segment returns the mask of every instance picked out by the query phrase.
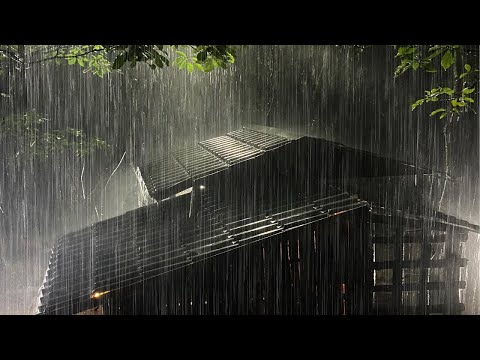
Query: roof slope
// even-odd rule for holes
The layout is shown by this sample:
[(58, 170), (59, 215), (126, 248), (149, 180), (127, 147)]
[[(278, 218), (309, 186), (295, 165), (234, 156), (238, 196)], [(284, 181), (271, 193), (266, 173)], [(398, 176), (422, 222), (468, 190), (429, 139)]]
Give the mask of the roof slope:
[[(306, 137), (294, 139), (244, 129), (202, 142), (195, 147), (177, 151), (170, 156), (142, 167), (142, 174), (149, 192), (159, 200), (168, 199), (95, 224), (87, 228), (61, 238), (53, 249), (43, 291), (41, 312), (53, 313), (71, 312), (74, 305), (77, 313), (91, 307), (93, 297), (137, 283), (176, 269), (308, 224), (362, 208), (371, 208), (367, 201), (340, 189), (344, 178), (408, 175), (423, 171), (401, 162), (325, 140)], [(478, 227), (440, 213), (434, 213), (435, 221), (442, 221), (478, 232)], [(406, 212), (376, 207), (373, 212), (382, 216), (411, 216)], [(192, 185), (194, 190), (187, 196), (170, 196)]]
[(198, 206), (190, 217), (190, 200), (188, 196), (176, 197), (160, 203), (133, 210), (123, 215), (94, 224), (90, 227), (61, 238), (53, 249), (46, 281), (44, 285), (41, 312), (60, 312), (78, 302), (78, 312), (91, 307), (92, 297), (131, 285), (193, 263), (305, 225), (360, 208), (368, 206), (367, 202), (361, 200), (347, 193), (338, 192), (333, 190), (327, 195), (313, 195), (278, 204), (273, 208), (259, 212), (253, 216), (240, 210), (235, 204), (225, 201), (219, 202), (207, 192), (199, 198)]
[(196, 146), (178, 150), (160, 159), (140, 167), (141, 175), (150, 194), (154, 199), (161, 200), (167, 198), (191, 186), (194, 182), (210, 176), (228, 172), (235, 168), (241, 167), (242, 163), (264, 158), (267, 163), (274, 157), (281, 160), (283, 169), (308, 169), (311, 177), (338, 178), (345, 178), (363, 176), (369, 177), (405, 175), (411, 175), (431, 172), (431, 170), (416, 168), (410, 164), (362, 150), (347, 147), (339, 143), (312, 137), (289, 138), (274, 134), (245, 128), (215, 138), (199, 142)]

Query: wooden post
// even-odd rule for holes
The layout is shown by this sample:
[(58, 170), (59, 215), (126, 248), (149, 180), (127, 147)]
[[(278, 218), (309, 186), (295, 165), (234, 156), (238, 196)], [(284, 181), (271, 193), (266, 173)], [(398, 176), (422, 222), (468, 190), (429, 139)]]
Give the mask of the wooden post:
[(427, 229), (427, 234), (425, 234), (425, 230), (423, 230), (423, 235), (421, 244), (420, 265), (419, 290), (418, 294), (417, 313), (418, 314), (426, 315), (428, 311), (427, 308), (428, 303), (427, 288), (428, 274), (431, 252), (431, 244), (427, 240), (430, 230), (429, 224), (425, 223), (423, 225), (423, 229)]
[(404, 230), (403, 221), (401, 221), (397, 226), (395, 230), (395, 234), (393, 238), (394, 244), (394, 252), (393, 275), (392, 281), (393, 287), (392, 291), (393, 305), (393, 314), (401, 314), (402, 294), (402, 272), (403, 250), (403, 234)]

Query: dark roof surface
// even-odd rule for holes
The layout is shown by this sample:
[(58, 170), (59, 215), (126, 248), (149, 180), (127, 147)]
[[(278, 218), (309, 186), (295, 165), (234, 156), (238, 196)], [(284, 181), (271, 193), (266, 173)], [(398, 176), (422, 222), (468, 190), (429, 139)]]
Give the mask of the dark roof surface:
[[(325, 140), (305, 137), (294, 139), (243, 129), (220, 137), (200, 142), (197, 146), (177, 151), (173, 155), (142, 167), (142, 175), (150, 194), (160, 200), (171, 197), (167, 200), (128, 212), (123, 215), (96, 223), (87, 228), (67, 235), (59, 240), (52, 253), (43, 292), (41, 312), (52, 313), (71, 308), (72, 304), (79, 303), (78, 312), (90, 308), (92, 295), (113, 291), (160, 275), (164, 273), (290, 230), (361, 208), (370, 208), (370, 203), (319, 179), (362, 176), (409, 175), (419, 170), (408, 164), (351, 148)], [(478, 232), (478, 227), (440, 213), (434, 213), (434, 221), (442, 221)], [(384, 216), (412, 216), (406, 213), (376, 207), (373, 212)], [(176, 192), (184, 190), (193, 184), (193, 192), (187, 196), (174, 196)]]
[(363, 207), (369, 206), (366, 202), (346, 193), (331, 191), (327, 196), (315, 195), (280, 204), (269, 210), (265, 210), (253, 216), (239, 211), (235, 204), (224, 202), (219, 203), (206, 194), (200, 201), (201, 205), (190, 215), (190, 196), (176, 197), (160, 203), (136, 209), (118, 217), (99, 222), (86, 229), (70, 234), (59, 240), (58, 244), (53, 248), (47, 278), (44, 287), (41, 311), (48, 312), (69, 307), (73, 301), (85, 302), (82, 309), (88, 308), (91, 294), (108, 292), (149, 279), (181, 267), (290, 230), (302, 226)]
[(224, 170), (240, 162), (250, 160), (261, 155), (266, 151), (282, 146), (291, 141), (283, 137), (246, 129), (231, 132), (226, 135), (199, 142), (196, 146), (178, 150), (167, 156), (141, 167), (141, 171), (143, 179), (151, 196), (159, 200), (172, 195), (179, 191), (188, 187), (192, 182)]
[(405, 162), (385, 157), (366, 151), (347, 147), (341, 144), (323, 139), (304, 136), (299, 138), (290, 138), (280, 135), (244, 128), (215, 138), (199, 142), (196, 146), (178, 150), (160, 159), (140, 167), (142, 177), (151, 196), (158, 200), (167, 198), (191, 186), (193, 182), (212, 175), (226, 172), (239, 166), (244, 162), (248, 162), (258, 158), (265, 158), (266, 163), (274, 156), (282, 161), (285, 168), (293, 169), (302, 167), (311, 172), (311, 176), (334, 178), (342, 178), (362, 176), (370, 177), (430, 173), (431, 170), (418, 168)]

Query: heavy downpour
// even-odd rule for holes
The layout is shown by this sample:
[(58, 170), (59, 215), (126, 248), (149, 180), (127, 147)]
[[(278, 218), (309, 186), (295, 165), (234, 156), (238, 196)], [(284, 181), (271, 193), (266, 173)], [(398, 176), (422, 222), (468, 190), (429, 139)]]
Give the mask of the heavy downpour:
[(0, 314), (40, 314), (261, 315), (480, 314), (479, 96), (479, 46), (451, 45), (0, 45)]

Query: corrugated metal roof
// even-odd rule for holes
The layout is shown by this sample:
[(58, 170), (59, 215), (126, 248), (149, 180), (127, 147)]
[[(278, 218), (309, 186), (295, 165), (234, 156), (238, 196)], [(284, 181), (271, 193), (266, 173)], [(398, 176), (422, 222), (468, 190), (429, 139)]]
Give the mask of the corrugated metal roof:
[(190, 148), (175, 152), (173, 156), (188, 174), (190, 178), (196, 180), (218, 172), (228, 167), (228, 164), (217, 157), (205, 149), (201, 146), (195, 146), (197, 147)]
[(159, 200), (172, 196), (177, 192), (190, 186), (190, 183), (226, 169), (241, 162), (252, 160), (268, 151), (287, 144), (291, 141), (283, 137), (247, 129), (241, 129), (218, 137), (200, 142), (195, 146), (178, 150), (169, 155), (140, 167), (142, 177), (151, 196)]
[(199, 144), (210, 152), (224, 161), (231, 165), (243, 161), (249, 160), (263, 153), (261, 149), (256, 148), (243, 142), (236, 140), (228, 136), (221, 136), (216, 138), (211, 139), (200, 142)]
[(262, 150), (270, 150), (286, 144), (290, 141), (282, 136), (265, 133), (263, 133), (253, 130), (247, 129), (243, 129), (227, 133), (228, 136)]
[[(383, 163), (374, 175), (412, 171), (400, 163), (352, 149), (347, 149), (331, 142), (308, 138), (293, 140), (252, 130), (245, 129), (202, 142), (194, 147), (176, 151), (170, 156), (146, 165), (141, 172), (150, 194), (164, 196), (170, 192), (185, 189), (190, 182), (209, 177), (212, 190), (195, 192), (188, 196), (174, 197), (160, 203), (140, 208), (117, 217), (100, 222), (62, 238), (53, 249), (44, 287), (41, 310), (48, 313), (68, 308), (79, 300), (87, 309), (91, 304), (92, 294), (113, 291), (154, 277), (181, 267), (296, 228), (370, 205), (356, 196), (319, 183), (318, 169), (328, 168), (326, 173), (337, 174), (329, 169), (338, 162), (348, 165), (349, 161), (363, 161), (370, 166), (364, 172)], [(254, 159), (269, 151), (276, 156), (261, 165), (273, 167), (265, 175), (248, 184), (251, 174), (238, 164)], [(435, 212), (432, 221), (443, 222), (478, 232), (478, 226)], [(410, 219), (418, 216), (376, 207), (372, 216), (399, 216)], [(282, 172), (287, 166), (309, 170), (306, 174), (291, 172), (292, 181), (288, 184)], [(237, 169), (229, 179), (233, 183), (225, 185), (225, 179), (211, 175), (229, 168)], [(329, 163), (325, 164), (314, 157), (318, 152)], [(267, 191), (275, 179), (277, 187), (272, 191)], [(255, 191), (250, 192), (252, 184), (260, 187)], [(226, 186), (220, 195), (217, 186)], [(326, 158), (325, 151), (334, 158)], [(292, 146), (293, 152), (284, 146)], [(298, 173), (305, 177), (297, 178)], [(236, 190), (230, 191), (229, 185)]]
[(129, 212), (121, 216), (97, 223), (86, 229), (69, 235), (60, 240), (52, 252), (50, 268), (45, 285), (42, 309), (47, 312), (67, 306), (73, 301), (84, 301), (87, 305), (92, 294), (112, 291), (142, 281), (146, 280), (175, 269), (272, 236), (318, 221), (369, 205), (350, 194), (337, 192), (324, 197), (317, 195), (277, 205), (254, 216), (243, 213), (235, 208), (235, 204), (223, 202), (219, 203), (207, 195), (201, 200), (202, 206), (195, 216), (188, 217), (189, 197), (180, 197)]

